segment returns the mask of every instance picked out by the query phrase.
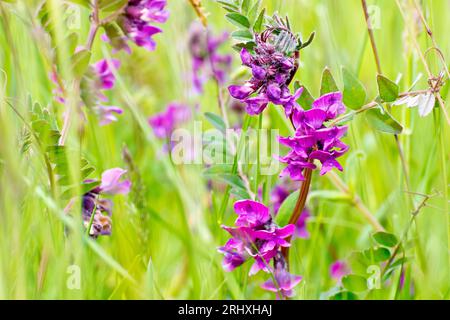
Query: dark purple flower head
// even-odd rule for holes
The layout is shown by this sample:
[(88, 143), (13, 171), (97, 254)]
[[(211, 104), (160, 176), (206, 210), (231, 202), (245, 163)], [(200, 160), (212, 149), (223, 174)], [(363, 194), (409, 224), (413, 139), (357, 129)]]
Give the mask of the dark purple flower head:
[(287, 163), (287, 167), (282, 171), (282, 175), (288, 175), (294, 180), (304, 180), (302, 172), (305, 168), (315, 169), (314, 160), (320, 161), (322, 165), (320, 173), (322, 175), (334, 168), (343, 171), (342, 167), (336, 159), (341, 156), (348, 150), (348, 146), (343, 143), (340, 139), (344, 136), (347, 131), (347, 126), (327, 126), (327, 122), (334, 119), (345, 111), (345, 107), (342, 101), (342, 94), (338, 92), (327, 94), (314, 101), (311, 109), (305, 111), (301, 109), (294, 109), (292, 120), (296, 129), (295, 135), (290, 137), (279, 137), (280, 143), (291, 148), (291, 151), (285, 156), (278, 159), (282, 162)]
[(166, 0), (130, 0), (124, 10), (123, 14), (120, 15), (117, 21), (125, 36), (114, 35), (114, 38), (110, 39), (107, 35), (103, 35), (103, 39), (111, 43), (116, 50), (124, 49), (130, 53), (130, 49), (126, 42), (126, 38), (132, 41), (137, 45), (151, 51), (155, 50), (156, 44), (153, 38), (154, 35), (163, 32), (160, 28), (153, 25), (155, 23), (165, 23), (169, 16), (169, 12), (165, 10), (166, 4)]
[[(103, 172), (100, 185), (84, 194), (82, 200), (82, 212), (83, 224), (85, 228), (89, 228), (90, 223), (91, 225), (89, 235), (95, 238), (101, 235), (111, 235), (112, 223), (111, 217), (112, 213), (112, 201), (108, 199), (100, 199), (100, 196), (105, 194), (109, 195), (122, 194), (126, 194), (130, 191), (131, 183), (129, 180), (125, 180), (121, 181), (121, 178), (127, 171), (120, 168), (113, 168)], [(96, 180), (87, 180), (85, 183), (92, 182)]]
[(240, 53), (242, 64), (250, 68), (252, 72), (252, 78), (243, 85), (233, 85), (228, 88), (231, 96), (247, 104), (247, 112), (251, 115), (256, 115), (262, 112), (270, 102), (276, 105), (282, 105), (285, 109), (286, 116), (290, 116), (295, 109), (301, 109), (296, 101), (302, 93), (302, 88), (292, 95), (288, 87), (297, 68), (294, 56), (286, 56), (284, 53), (277, 51), (274, 45), (265, 40), (263, 36), (257, 36), (253, 55), (244, 47)]
[(191, 116), (191, 109), (187, 106), (181, 104), (175, 103), (170, 103), (167, 107), (165, 111), (154, 115), (148, 119), (148, 123), (152, 128), (156, 137), (162, 139), (168, 139), (172, 133), (175, 128), (179, 125), (189, 120)]

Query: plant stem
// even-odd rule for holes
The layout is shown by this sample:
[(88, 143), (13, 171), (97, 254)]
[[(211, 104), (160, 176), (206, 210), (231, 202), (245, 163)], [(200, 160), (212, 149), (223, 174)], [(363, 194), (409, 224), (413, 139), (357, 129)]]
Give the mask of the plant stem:
[[(92, 23), (89, 32), (85, 47), (89, 52), (92, 48), (93, 44), (99, 28), (100, 23), (99, 18), (99, 0), (94, 0), (93, 2)], [(71, 118), (73, 113), (72, 107), (69, 107), (66, 114), (61, 132), (61, 136), (58, 144), (61, 146), (65, 145), (66, 140), (70, 126), (71, 122)], [(81, 79), (75, 79), (74, 84), (74, 89), (77, 94), (80, 90), (80, 85)]]
[[(366, 0), (361, 0), (362, 5), (367, 26), (367, 28), (376, 65), (378, 73), (381, 75), (383, 74), (382, 70), (379, 56), (373, 32), (373, 27), (372, 27), (368, 11)], [(404, 153), (397, 134), (394, 134), (394, 137), (400, 158), (403, 173), (405, 181), (406, 188), (409, 193), (410, 190), (410, 183), (407, 165), (404, 157)]]
[(361, 0), (362, 5), (366, 22), (371, 45), (376, 62), (376, 64), (377, 70), (379, 74), (382, 74), (380, 61), (374, 37), (373, 30), (368, 12), (366, 0)]
[[(304, 168), (304, 178), (299, 192), (299, 196), (291, 216), (288, 223), (295, 225), (300, 217), (303, 210), (305, 206), (311, 182), (312, 174), (312, 169), (308, 168)], [(282, 253), (285, 259), (288, 266), (289, 266), (289, 247), (282, 247)], [(290, 243), (291, 237), (285, 239)]]

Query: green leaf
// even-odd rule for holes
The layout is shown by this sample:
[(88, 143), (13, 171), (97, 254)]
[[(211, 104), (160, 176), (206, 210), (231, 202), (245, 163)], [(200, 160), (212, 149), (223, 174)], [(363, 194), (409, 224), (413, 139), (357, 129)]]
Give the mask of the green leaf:
[(341, 201), (346, 202), (350, 202), (352, 201), (352, 197), (351, 197), (347, 194), (339, 191), (333, 190), (316, 190), (310, 192), (309, 195), (310, 198), (319, 198), (332, 201), (334, 202)]
[(99, 3), (99, 8), (104, 11), (111, 12), (111, 11), (115, 11), (123, 7), (128, 3), (128, 0), (100, 0)]
[(289, 195), (282, 203), (277, 214), (275, 218), (275, 221), (279, 226), (283, 226), (287, 225), (294, 209), (299, 196), (299, 191), (297, 190)]
[(374, 108), (369, 110), (365, 112), (366, 118), (370, 125), (370, 126), (379, 131), (391, 134), (399, 134), (402, 132), (403, 128), (389, 113), (380, 106), (378, 108)]
[(247, 29), (250, 27), (250, 23), (247, 17), (239, 13), (232, 12), (225, 15), (226, 19), (230, 21), (230, 22), (238, 27), (243, 29)]
[(337, 293), (330, 297), (329, 296), (329, 300), (358, 300), (358, 296), (356, 294), (349, 291), (341, 291)]
[(226, 125), (223, 119), (218, 115), (210, 112), (206, 112), (204, 115), (208, 122), (209, 122), (217, 129), (222, 132), (225, 132), (226, 130)]
[(217, 0), (218, 3), (221, 4), (224, 9), (231, 12), (239, 12), (239, 7), (235, 0)]
[(262, 9), (258, 16), (258, 17), (255, 22), (253, 26), (254, 33), (255, 32), (259, 33), (263, 30), (262, 29), (264, 22), (265, 13), (265, 9), (266, 8)]
[(242, 0), (241, 7), (241, 12), (246, 15), (248, 14), (249, 9), (251, 2), (251, 0)]
[(327, 94), (327, 93), (339, 91), (339, 90), (333, 77), (329, 68), (327, 66), (323, 71), (322, 76), (320, 94), (321, 95)]
[(261, 4), (261, 0), (257, 0), (249, 10), (247, 16), (251, 24), (256, 20), (259, 10)]
[(398, 98), (399, 94), (399, 89), (398, 85), (389, 79), (381, 75), (378, 75), (377, 77), (378, 91), (381, 98), (384, 102), (392, 102), (396, 100)]
[(306, 87), (302, 85), (297, 81), (295, 81), (294, 84), (294, 90), (297, 91), (298, 89), (302, 87), (303, 89), (303, 91), (300, 97), (297, 101), (297, 102), (302, 108), (306, 109), (310, 109), (315, 99), (314, 98)]
[(76, 77), (81, 77), (86, 71), (89, 65), (89, 64), (91, 57), (91, 52), (87, 50), (81, 50), (73, 55), (72, 58), (72, 64), (73, 72)]
[(376, 263), (385, 261), (389, 259), (390, 257), (390, 251), (387, 249), (383, 247), (378, 247), (380, 248), (371, 248), (363, 251), (365, 257), (371, 262), (375, 262)]
[(368, 289), (366, 279), (363, 277), (358, 275), (350, 274), (351, 275), (344, 276), (342, 279), (342, 283), (344, 287), (345, 288), (350, 291), (359, 292), (365, 291)]
[(349, 71), (344, 67), (342, 69), (344, 87), (343, 94), (343, 101), (345, 105), (352, 109), (357, 109), (362, 106), (363, 106), (366, 100), (366, 91), (362, 83)]
[(254, 39), (253, 34), (248, 30), (238, 30), (231, 33), (231, 37), (236, 40), (241, 41), (247, 42), (255, 40)]
[(397, 237), (393, 234), (385, 232), (378, 232), (372, 235), (372, 236), (377, 243), (383, 246), (389, 247), (393, 247), (397, 245), (398, 241)]

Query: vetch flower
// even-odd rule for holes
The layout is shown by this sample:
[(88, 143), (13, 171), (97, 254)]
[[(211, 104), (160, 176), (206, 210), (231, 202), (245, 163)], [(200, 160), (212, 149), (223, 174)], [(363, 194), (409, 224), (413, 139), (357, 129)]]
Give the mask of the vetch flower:
[(425, 94), (421, 94), (414, 96), (406, 96), (399, 99), (391, 105), (405, 105), (409, 108), (418, 107), (419, 116), (424, 117), (431, 113), (435, 105), (435, 95), (431, 92)]
[(115, 84), (114, 70), (117, 70), (120, 66), (120, 61), (116, 59), (107, 60), (103, 59), (91, 66), (91, 70), (93, 75), (94, 81), (91, 88), (89, 90), (94, 98), (94, 103), (93, 110), (97, 115), (99, 119), (99, 124), (103, 126), (117, 120), (116, 115), (120, 115), (124, 112), (121, 108), (114, 106), (106, 106), (104, 105), (108, 100), (102, 91), (112, 89)]
[(174, 129), (179, 125), (189, 120), (191, 116), (191, 112), (190, 108), (184, 105), (176, 103), (170, 103), (165, 111), (156, 114), (150, 117), (148, 120), (149, 125), (151, 126), (156, 137), (162, 139), (169, 139)]
[[(126, 194), (130, 191), (131, 183), (129, 180), (120, 180), (127, 171), (120, 168), (113, 168), (103, 172), (100, 185), (85, 193), (82, 199), (82, 212), (83, 224), (86, 229), (89, 228), (89, 235), (94, 238), (96, 238), (101, 235), (110, 235), (112, 230), (112, 201), (108, 199), (101, 199), (102, 195)], [(89, 183), (95, 182), (95, 180), (88, 180), (84, 182)]]
[(262, 284), (261, 287), (266, 290), (271, 291), (276, 293), (278, 299), (292, 297), (294, 293), (293, 288), (301, 282), (302, 278), (301, 276), (291, 274), (287, 271), (286, 264), (281, 256), (276, 258), (275, 267), (273, 271), (273, 278), (271, 278)]
[(251, 276), (261, 270), (269, 272), (270, 261), (276, 256), (281, 254), (281, 248), (291, 246), (287, 240), (292, 236), (295, 230), (295, 225), (289, 225), (282, 227), (277, 226), (273, 221), (268, 207), (258, 202), (251, 200), (240, 200), (235, 203), (234, 210), (238, 216), (235, 222), (236, 227), (221, 226), (233, 237), (223, 246), (218, 249), (224, 256), (223, 265), (225, 270), (230, 271), (239, 266), (249, 259), (253, 259), (254, 261), (249, 273)]
[(297, 101), (301, 94), (303, 89), (299, 89), (292, 95), (288, 87), (293, 75), (297, 69), (294, 56), (287, 56), (283, 53), (278, 51), (275, 46), (267, 41), (262, 35), (256, 37), (256, 43), (254, 56), (244, 47), (240, 53), (242, 64), (250, 68), (252, 72), (252, 78), (243, 85), (232, 85), (228, 87), (229, 92), (232, 97), (241, 101), (247, 105), (247, 113), (251, 115), (256, 115), (261, 113), (267, 106), (269, 102), (274, 104), (283, 106), (287, 116), (291, 116), (294, 110), (301, 108), (296, 101)]
[(229, 34), (225, 33), (217, 37), (212, 35), (209, 30), (205, 30), (200, 24), (196, 23), (191, 27), (189, 43), (189, 48), (192, 58), (192, 67), (193, 69), (192, 78), (194, 90), (200, 94), (203, 90), (203, 86), (209, 79), (214, 78), (220, 84), (225, 83), (227, 74), (230, 70), (232, 59), (231, 55), (220, 54), (219, 51), (220, 46), (227, 40)]
[(348, 266), (345, 262), (341, 260), (336, 260), (330, 267), (330, 274), (332, 278), (339, 282), (341, 281), (342, 277), (343, 277), (351, 272)]
[(134, 42), (137, 46), (143, 47), (150, 51), (154, 50), (156, 46), (153, 36), (163, 31), (159, 28), (152, 24), (157, 23), (165, 23), (169, 16), (169, 12), (165, 10), (166, 4), (166, 0), (130, 0), (125, 8), (123, 13), (118, 17), (117, 22), (124, 34), (123, 36), (116, 31), (107, 30), (107, 34), (103, 36), (103, 39), (111, 43), (116, 50), (124, 49), (130, 53), (130, 49), (125, 40), (129, 39)]
[(294, 125), (296, 129), (294, 136), (288, 137), (280, 137), (278, 142), (291, 148), (290, 152), (285, 156), (278, 159), (288, 166), (282, 171), (281, 176), (289, 176), (294, 180), (305, 180), (302, 172), (304, 168), (317, 169), (313, 160), (318, 160), (322, 165), (320, 172), (321, 176), (334, 168), (343, 171), (342, 167), (336, 159), (343, 155), (349, 148), (340, 140), (347, 133), (347, 126), (327, 126), (327, 122), (334, 119), (339, 115), (345, 112), (345, 107), (342, 101), (342, 94), (339, 92), (335, 92), (324, 95), (313, 102), (312, 108), (306, 111), (295, 108), (293, 112), (292, 119)]

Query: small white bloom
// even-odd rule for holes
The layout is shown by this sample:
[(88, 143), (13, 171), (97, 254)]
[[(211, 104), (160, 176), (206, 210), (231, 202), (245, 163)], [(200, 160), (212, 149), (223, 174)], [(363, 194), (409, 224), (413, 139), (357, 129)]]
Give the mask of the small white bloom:
[(399, 99), (391, 105), (405, 105), (409, 108), (418, 107), (419, 115), (422, 117), (424, 117), (431, 113), (435, 103), (435, 97), (433, 93), (429, 92), (425, 94), (421, 94), (414, 96), (406, 96)]

